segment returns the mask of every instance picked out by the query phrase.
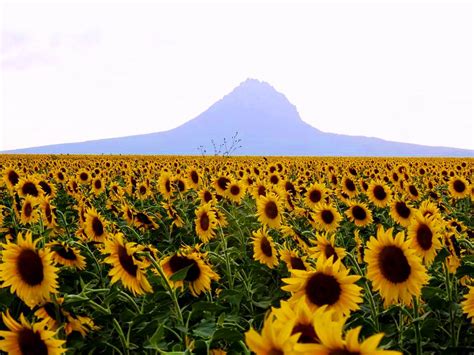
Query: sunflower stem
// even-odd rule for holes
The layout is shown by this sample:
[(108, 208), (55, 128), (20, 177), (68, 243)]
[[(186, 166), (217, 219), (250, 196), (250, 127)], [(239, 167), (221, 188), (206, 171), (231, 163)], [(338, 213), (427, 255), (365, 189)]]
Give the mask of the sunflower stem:
[(234, 282), (232, 275), (230, 262), (229, 257), (227, 250), (227, 241), (224, 235), (223, 231), (221, 227), (219, 227), (219, 233), (222, 243), (222, 245), (224, 253), (226, 265), (227, 274), (229, 283), (229, 288), (233, 290)]
[(422, 355), (422, 348), (421, 337), (420, 326), (418, 301), (415, 295), (413, 298), (413, 309), (414, 317), (413, 321), (415, 328), (416, 353), (418, 355)]
[(453, 296), (449, 272), (446, 262), (443, 264), (443, 268), (445, 273), (445, 280), (448, 298), (449, 304), (449, 309), (450, 333), (450, 337), (452, 346), (456, 346), (455, 331), (455, 326), (454, 321), (452, 304), (453, 302)]

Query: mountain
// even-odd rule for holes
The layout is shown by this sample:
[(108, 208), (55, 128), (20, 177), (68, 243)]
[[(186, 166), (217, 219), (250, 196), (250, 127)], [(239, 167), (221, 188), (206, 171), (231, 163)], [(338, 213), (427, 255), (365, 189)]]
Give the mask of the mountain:
[(53, 145), (9, 151), (16, 153), (109, 154), (184, 154), (195, 155), (200, 154), (198, 146), (205, 146), (208, 155), (213, 153), (211, 139), (218, 145), (226, 138), (228, 142), (237, 131), (243, 148), (238, 149), (234, 154), (243, 155), (359, 156), (474, 156), (474, 151), (441, 147), (433, 147), (411, 144), (392, 142), (376, 138), (325, 133), (304, 122), (300, 117), (296, 108), (283, 94), (278, 92), (268, 83), (248, 78), (232, 91), (195, 118), (176, 128), (168, 131), (124, 137), (75, 143)]

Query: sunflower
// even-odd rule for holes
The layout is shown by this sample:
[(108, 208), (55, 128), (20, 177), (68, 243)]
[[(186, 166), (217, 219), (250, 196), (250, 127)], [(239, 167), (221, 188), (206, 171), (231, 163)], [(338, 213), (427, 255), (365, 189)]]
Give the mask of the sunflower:
[(254, 253), (253, 258), (261, 263), (267, 265), (270, 269), (279, 264), (278, 258), (278, 254), (276, 249), (275, 244), (272, 238), (268, 233), (265, 226), (264, 226), (257, 231), (252, 233), (253, 234), (252, 241)]
[(20, 232), (17, 236), (17, 243), (13, 243), (9, 241), (5, 244), (0, 245), (4, 248), (1, 252), (0, 279), (3, 282), (1, 287), (10, 287), (10, 291), (15, 293), (27, 305), (32, 308), (36, 305), (49, 300), (51, 293), (57, 293), (58, 284), (57, 279), (58, 268), (52, 265), (52, 256), (50, 250), (47, 248), (37, 250), (36, 245), (40, 238), (33, 241), (31, 232), (27, 232), (24, 238)]
[(360, 264), (364, 263), (363, 262), (365, 251), (364, 246), (364, 242), (360, 236), (359, 234), (359, 230), (355, 230), (354, 233), (354, 239), (356, 244), (355, 249), (356, 249), (357, 261)]
[(84, 184), (88, 184), (91, 180), (91, 176), (89, 172), (85, 169), (81, 169), (77, 174), (77, 179), (80, 183)]
[(171, 225), (175, 225), (176, 227), (180, 228), (184, 226), (184, 222), (181, 217), (173, 206), (170, 201), (166, 201), (168, 202), (162, 202), (162, 205), (165, 209), (169, 218), (173, 219)]
[(469, 293), (465, 295), (465, 299), (461, 304), (463, 311), (467, 316), (469, 318), (471, 318), (471, 322), (474, 326), (474, 286), (470, 287), (469, 288)]
[(285, 247), (280, 250), (279, 253), (281, 260), (284, 261), (289, 271), (296, 269), (297, 270), (309, 270), (310, 267), (307, 261), (307, 256), (300, 256), (300, 252), (297, 250), (293, 250), (289, 248), (286, 244)]
[(47, 329), (45, 322), (42, 322), (30, 324), (26, 319), (22, 313), (20, 316), (20, 324), (11, 316), (8, 311), (2, 314), (3, 323), (8, 327), (9, 331), (0, 331), (0, 335), (3, 339), (0, 340), (0, 350), (10, 354), (38, 354), (59, 355), (65, 353), (67, 349), (61, 347), (65, 344), (65, 340), (56, 339), (56, 332)]
[(131, 226), (134, 225), (134, 220), (135, 212), (131, 206), (127, 203), (124, 200), (121, 207), (121, 209), (123, 216), (123, 217), (127, 223), (127, 224)]
[(32, 178), (21, 178), (16, 186), (17, 194), (21, 197), (31, 196), (35, 198), (41, 197), (43, 194), (43, 190), (39, 186), (36, 179)]
[(252, 187), (250, 190), (251, 193), (255, 200), (257, 200), (262, 196), (266, 196), (268, 192), (268, 188), (266, 187), (265, 183), (259, 180), (257, 180), (252, 186)]
[(355, 197), (357, 194), (357, 186), (355, 182), (349, 177), (345, 177), (342, 182), (342, 191), (348, 195), (351, 198)]
[(328, 191), (324, 184), (314, 183), (307, 189), (305, 196), (304, 203), (310, 208), (314, 209), (320, 202), (324, 201), (327, 195), (328, 195)]
[(442, 217), (439, 209), (436, 204), (428, 200), (424, 200), (421, 204), (418, 209), (418, 212), (422, 214), (423, 216), (428, 217), (433, 217), (436, 221), (440, 222), (442, 221)]
[(152, 192), (148, 183), (144, 182), (140, 182), (137, 186), (136, 193), (137, 198), (141, 201), (145, 200), (152, 195)]
[(3, 179), (8, 189), (13, 190), (18, 183), (20, 179), (20, 175), (19, 174), (14, 168), (9, 167), (4, 169), (3, 175)]
[(207, 188), (202, 188), (198, 193), (198, 195), (201, 201), (201, 204), (205, 204), (210, 203), (214, 206), (217, 202), (215, 197), (211, 190)]
[(49, 197), (42, 199), (40, 205), (44, 222), (44, 223), (48, 228), (53, 229), (57, 227), (55, 212), (55, 208), (51, 205)]
[(406, 202), (399, 198), (393, 201), (390, 206), (390, 214), (393, 220), (399, 224), (404, 227), (408, 227), (410, 224), (412, 219), (415, 212), (414, 208), (412, 207)]
[(417, 212), (407, 230), (408, 241), (410, 241), (411, 247), (417, 251), (418, 255), (420, 255), (425, 263), (429, 266), (433, 261), (437, 253), (437, 250), (441, 248), (440, 231), (439, 226), (433, 217), (426, 217)]
[(95, 208), (91, 207), (92, 208), (88, 208), (85, 217), (85, 225), (84, 230), (87, 236), (91, 239), (96, 242), (103, 242), (107, 234), (105, 227), (106, 227), (106, 223), (100, 215)]
[(355, 282), (361, 278), (357, 275), (349, 275), (349, 270), (344, 267), (340, 259), (333, 263), (333, 258), (326, 259), (318, 258), (316, 265), (316, 269), (312, 271), (293, 270), (290, 278), (282, 279), (287, 285), (282, 287), (283, 290), (293, 292), (289, 302), (299, 302), (302, 298), (312, 310), (320, 307), (326, 305), (331, 309), (335, 311), (337, 316), (349, 315), (351, 311), (359, 309), (358, 304), (362, 302), (361, 289)]
[(32, 197), (28, 195), (23, 201), (23, 203), (21, 209), (20, 219), (21, 223), (25, 225), (28, 224), (33, 224), (38, 222), (40, 218), (40, 215), (37, 209), (38, 203), (37, 199)]
[(335, 246), (335, 233), (330, 236), (326, 233), (322, 234), (316, 234), (316, 241), (312, 240), (312, 244), (316, 244), (316, 246), (309, 249), (312, 258), (316, 259), (321, 258), (325, 260), (333, 256), (333, 260), (336, 261), (340, 259), (343, 259), (346, 254), (345, 248)]
[(264, 321), (263, 328), (260, 334), (252, 328), (245, 333), (245, 341), (250, 350), (257, 355), (268, 355), (291, 354), (299, 354), (293, 350), (300, 336), (299, 332), (292, 335), (293, 326), (293, 322), (287, 322), (286, 324), (282, 325), (278, 322), (273, 314), (269, 314)]
[(345, 318), (334, 320), (333, 312), (323, 309), (318, 310), (314, 315), (314, 328), (316, 336), (319, 340), (318, 344), (298, 344), (294, 349), (302, 351), (308, 354), (319, 355), (353, 354), (362, 355), (401, 355), (402, 353), (397, 351), (383, 350), (377, 348), (380, 342), (383, 337), (383, 333), (379, 333), (371, 336), (360, 343), (359, 342), (359, 335), (362, 327), (361, 326), (348, 330), (343, 339), (343, 330), (345, 323)]
[(319, 230), (323, 230), (328, 232), (332, 232), (336, 231), (342, 218), (341, 216), (334, 206), (326, 203), (320, 203), (316, 208), (314, 213), (310, 214), (314, 221), (314, 227)]
[(70, 267), (74, 267), (80, 270), (84, 270), (86, 266), (85, 257), (81, 255), (78, 249), (70, 246), (63, 242), (51, 242), (46, 245), (50, 248), (52, 254), (52, 258), (55, 263), (61, 265)]
[(361, 227), (367, 226), (373, 222), (372, 213), (368, 206), (364, 203), (360, 202), (356, 202), (348, 201), (349, 209), (345, 213), (348, 217), (356, 226)]
[(170, 199), (172, 194), (172, 182), (171, 175), (169, 172), (163, 171), (165, 172), (162, 172), (158, 180), (158, 187), (159, 191), (164, 198), (166, 199)]
[(270, 227), (278, 229), (280, 227), (282, 220), (282, 208), (280, 200), (278, 196), (275, 193), (271, 192), (266, 195), (257, 199), (257, 213), (258, 219), (261, 223)]
[(187, 272), (183, 280), (177, 281), (170, 280), (170, 283), (176, 288), (183, 288), (185, 283), (187, 284), (193, 296), (198, 296), (203, 292), (211, 290), (211, 281), (213, 280), (217, 281), (219, 277), (205, 261), (206, 254), (198, 252), (199, 246), (193, 250), (190, 248), (183, 248), (173, 255), (166, 257), (161, 261), (161, 265), (165, 274), (168, 278), (177, 272), (183, 269), (188, 268)]
[(202, 242), (206, 243), (215, 237), (215, 230), (217, 227), (217, 221), (215, 213), (210, 204), (204, 204), (199, 207), (196, 211), (195, 228), (196, 233)]
[(227, 190), (226, 191), (226, 197), (230, 200), (238, 204), (240, 204), (240, 203), (242, 199), (245, 194), (245, 186), (241, 183), (237, 181), (231, 181), (228, 186)]
[(468, 182), (463, 177), (459, 176), (455, 176), (451, 177), (448, 183), (448, 190), (451, 196), (456, 199), (460, 199), (469, 196), (470, 192), (468, 188), (469, 186)]
[(393, 238), (393, 227), (386, 231), (381, 227), (379, 227), (376, 238), (372, 236), (366, 246), (364, 259), (367, 264), (367, 278), (372, 281), (372, 286), (374, 290), (379, 291), (384, 301), (384, 307), (401, 302), (407, 305), (411, 305), (413, 296), (420, 297), (422, 286), (428, 282), (428, 274), (420, 259), (416, 254), (415, 250), (410, 248), (410, 241), (406, 241), (403, 232), (400, 232)]
[(105, 191), (105, 184), (103, 179), (99, 176), (92, 179), (91, 184), (92, 189), (93, 193), (97, 196), (101, 194), (101, 193)]
[(187, 170), (186, 177), (187, 185), (195, 190), (198, 188), (202, 181), (202, 179), (197, 169), (193, 167), (191, 167)]
[(104, 254), (111, 254), (103, 260), (112, 266), (112, 268), (109, 273), (112, 284), (120, 280), (123, 285), (135, 295), (141, 295), (147, 293), (152, 292), (152, 288), (145, 275), (146, 271), (142, 263), (133, 256), (136, 253), (142, 249), (134, 243), (125, 242), (121, 233), (117, 233), (110, 238), (106, 239), (103, 251)]
[(391, 197), (391, 193), (390, 189), (384, 182), (372, 181), (369, 185), (367, 192), (368, 197), (371, 202), (376, 206), (381, 208), (385, 207), (390, 203)]
[(231, 178), (225, 173), (226, 174), (222, 174), (215, 179), (213, 184), (216, 191), (219, 195), (224, 196), (225, 196), (228, 186), (231, 182)]

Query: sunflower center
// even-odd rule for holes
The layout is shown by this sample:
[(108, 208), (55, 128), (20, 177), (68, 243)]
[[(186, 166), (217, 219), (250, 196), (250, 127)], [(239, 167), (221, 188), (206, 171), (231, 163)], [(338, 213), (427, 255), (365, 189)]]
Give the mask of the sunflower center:
[(101, 189), (102, 185), (101, 180), (95, 180), (94, 185), (96, 189)]
[(145, 186), (140, 186), (139, 193), (142, 195), (146, 194), (147, 190)]
[(46, 195), (51, 195), (52, 191), (50, 186), (49, 185), (49, 184), (44, 181), (40, 181), (42, 182), (39, 182), (39, 184)]
[(348, 178), (345, 182), (345, 185), (348, 191), (352, 192), (356, 190), (356, 189), (355, 185), (353, 181), (349, 179)]
[(77, 257), (73, 250), (69, 248), (66, 248), (61, 246), (56, 252), (59, 256), (67, 260), (76, 260), (77, 258)]
[(30, 217), (32, 213), (33, 209), (32, 210), (32, 206), (29, 202), (25, 204), (24, 211), (26, 217)]
[(136, 215), (138, 221), (143, 224), (148, 225), (152, 223), (149, 217), (145, 214), (141, 212), (138, 212)]
[(262, 251), (265, 256), (270, 257), (272, 256), (272, 248), (270, 243), (266, 237), (264, 237), (261, 239), (260, 246)]
[(14, 171), (13, 170), (8, 173), (8, 179), (10, 183), (14, 186), (18, 183), (19, 179), (19, 175)]
[(25, 249), (20, 252), (17, 261), (17, 268), (22, 280), (30, 286), (35, 286), (41, 284), (44, 278), (43, 268), (43, 264), (42, 260), (38, 254), (34, 250), (30, 249)]
[(230, 189), (230, 193), (235, 196), (239, 194), (240, 193), (240, 189), (239, 186), (235, 185), (232, 185)]
[(193, 183), (197, 184), (199, 181), (199, 177), (196, 171), (193, 170), (190, 175), (191, 175), (191, 179)]
[(352, 213), (355, 219), (359, 220), (363, 220), (366, 218), (367, 214), (365, 210), (365, 209), (360, 206), (357, 205), (352, 208)]
[(208, 215), (205, 211), (201, 216), (200, 221), (199, 219), (200, 226), (203, 231), (207, 231), (209, 228), (210, 224), (210, 220)]
[(178, 191), (183, 192), (185, 189), (185, 185), (183, 181), (181, 180), (177, 180), (176, 184), (178, 189)]
[(28, 194), (35, 197), (38, 197), (38, 190), (36, 186), (33, 182), (29, 182), (29, 181), (22, 186), (22, 190), (23, 194), (27, 195)]
[(292, 334), (301, 333), (299, 338), (298, 341), (300, 343), (319, 343), (319, 339), (315, 331), (313, 326), (310, 324), (305, 324), (299, 323), (293, 327)]
[(385, 246), (381, 251), (378, 259), (381, 271), (384, 277), (388, 280), (393, 283), (401, 283), (405, 281), (409, 278), (411, 272), (411, 268), (405, 255), (403, 250), (396, 246), (391, 245), (389, 246)]
[(407, 206), (405, 202), (400, 201), (396, 203), (395, 207), (396, 211), (401, 217), (405, 219), (409, 217), (411, 212), (409, 208)]
[(231, 181), (227, 178), (225, 177), (219, 177), (217, 181), (217, 184), (222, 190), (226, 190), (227, 186), (227, 184)]
[(103, 225), (99, 218), (98, 217), (94, 217), (92, 223), (92, 227), (93, 231), (96, 236), (101, 236), (104, 232)]
[(80, 175), (80, 179), (83, 181), (87, 181), (88, 179), (88, 174), (84, 172), (83, 171)]
[(120, 245), (118, 247), (118, 253), (119, 261), (124, 270), (130, 275), (134, 277), (136, 277), (138, 268), (136, 264), (135, 266), (134, 260), (132, 256), (128, 255), (126, 248)]
[(266, 190), (265, 186), (261, 185), (259, 186), (258, 187), (258, 191), (257, 191), (259, 196), (266, 196)]
[(201, 271), (196, 261), (183, 256), (175, 255), (170, 258), (169, 263), (172, 272), (174, 273), (182, 269), (190, 266), (184, 280), (192, 282), (198, 279), (201, 273)]
[(430, 227), (425, 224), (420, 224), (417, 230), (416, 236), (418, 243), (423, 250), (428, 250), (431, 248), (432, 244), (432, 240), (433, 234), (430, 228)]
[(418, 192), (415, 186), (414, 185), (410, 185), (409, 188), (410, 193), (414, 196), (416, 197), (418, 196)]
[(273, 348), (266, 353), (269, 355), (284, 355), (284, 352), (282, 350)]
[(204, 194), (204, 201), (207, 203), (211, 201), (212, 199), (212, 195), (209, 191), (205, 191)]
[(268, 218), (273, 219), (275, 219), (278, 215), (278, 208), (275, 202), (273, 201), (268, 201), (265, 206), (265, 214)]
[(463, 181), (459, 180), (455, 180), (453, 184), (453, 187), (456, 192), (461, 193), (465, 191), (466, 187), (465, 183)]
[(291, 265), (292, 268), (298, 270), (306, 270), (306, 268), (301, 258), (297, 257), (291, 257), (290, 261)]
[(329, 257), (333, 256), (333, 260), (334, 262), (338, 260), (338, 256), (334, 248), (331, 244), (326, 244), (324, 247), (324, 253), (326, 257), (327, 258), (331, 258)]
[(310, 192), (309, 199), (312, 201), (310, 202), (316, 203), (320, 201), (322, 196), (321, 197), (321, 192), (318, 190), (313, 190)]
[(330, 224), (333, 222), (334, 218), (334, 217), (333, 213), (329, 210), (323, 210), (321, 214), (321, 217), (324, 223), (329, 225)]
[(167, 179), (165, 183), (165, 189), (168, 193), (171, 192), (171, 183), (169, 179)]
[(386, 198), (387, 194), (385, 190), (382, 186), (378, 185), (374, 187), (373, 193), (376, 199), (382, 201)]
[(320, 272), (317, 272), (310, 277), (306, 285), (305, 292), (306, 295), (312, 303), (318, 306), (327, 305), (331, 305), (337, 302), (339, 299), (342, 291), (340, 285), (336, 279), (332, 275), (328, 275)]
[(20, 350), (23, 355), (39, 355), (48, 354), (48, 349), (46, 344), (41, 338), (40, 332), (34, 332), (32, 329), (24, 328), (19, 331), (18, 336), (18, 343)]

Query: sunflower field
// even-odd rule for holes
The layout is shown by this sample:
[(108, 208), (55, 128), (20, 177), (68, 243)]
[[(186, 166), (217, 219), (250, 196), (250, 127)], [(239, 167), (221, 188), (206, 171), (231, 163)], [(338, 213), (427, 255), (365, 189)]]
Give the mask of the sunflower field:
[(396, 158), (342, 158), (131, 156), (86, 156), (2, 155), (0, 159), (0, 351), (13, 354), (287, 354), (474, 354), (474, 197), (474, 159)]

